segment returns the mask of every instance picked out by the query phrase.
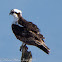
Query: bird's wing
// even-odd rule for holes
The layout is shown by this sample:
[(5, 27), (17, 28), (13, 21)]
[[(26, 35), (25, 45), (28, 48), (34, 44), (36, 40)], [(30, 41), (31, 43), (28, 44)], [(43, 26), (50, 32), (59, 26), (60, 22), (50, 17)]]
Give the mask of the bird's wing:
[(30, 30), (31, 31), (35, 33), (39, 34), (40, 30), (39, 29), (36, 25), (31, 22), (28, 22), (28, 27)]
[(33, 32), (28, 30), (24, 27), (21, 27), (17, 25), (13, 24), (12, 23), (12, 28), (13, 32), (17, 38), (18, 39), (22, 41), (35, 41), (36, 44), (36, 41), (41, 41), (39, 40), (44, 39), (42, 38), (37, 34)]
[(26, 21), (25, 19), (21, 17), (18, 21), (19, 24), (24, 26), (25, 28), (26, 26), (26, 29), (34, 32), (35, 33), (39, 34), (40, 30), (39, 29), (36, 25), (31, 22)]
[(27, 38), (25, 39), (32, 38), (30, 40), (36, 36), (33, 34), (28, 30), (24, 27), (21, 27), (15, 24), (12, 24), (12, 29), (14, 34), (20, 37)]
[(29, 45), (33, 45), (36, 46), (41, 49), (48, 54), (49, 54), (49, 49), (45, 44), (42, 38), (39, 37), (39, 35), (26, 29), (25, 27), (21, 27), (17, 25), (13, 24), (12, 23), (12, 28), (14, 35), (15, 33), (16, 38), (25, 43)]

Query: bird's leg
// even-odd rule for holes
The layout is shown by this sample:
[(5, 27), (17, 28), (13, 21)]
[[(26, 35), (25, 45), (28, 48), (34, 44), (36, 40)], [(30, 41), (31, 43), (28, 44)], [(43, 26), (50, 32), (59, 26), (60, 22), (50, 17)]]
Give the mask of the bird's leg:
[(21, 47), (20, 45), (20, 51), (22, 51), (23, 45), (25, 43), (22, 43)]
[(28, 49), (25, 43), (22, 43), (21, 47), (20, 45), (20, 51), (22, 51), (25, 46), (27, 49)]
[(22, 43), (22, 46), (26, 46), (26, 44), (24, 43)]

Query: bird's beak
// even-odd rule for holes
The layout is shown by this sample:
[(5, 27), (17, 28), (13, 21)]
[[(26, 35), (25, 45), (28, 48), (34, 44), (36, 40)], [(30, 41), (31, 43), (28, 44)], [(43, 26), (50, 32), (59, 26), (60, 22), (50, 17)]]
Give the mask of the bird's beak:
[(8, 14), (11, 15), (11, 12)]
[(9, 14), (10, 15), (14, 14), (13, 13), (12, 9)]

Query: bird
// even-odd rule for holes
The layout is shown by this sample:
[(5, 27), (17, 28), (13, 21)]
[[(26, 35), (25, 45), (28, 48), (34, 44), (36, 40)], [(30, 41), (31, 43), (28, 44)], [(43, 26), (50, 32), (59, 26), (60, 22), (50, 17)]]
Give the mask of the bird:
[(50, 50), (47, 46), (44, 41), (45, 37), (43, 37), (43, 36), (40, 32), (39, 28), (37, 27), (38, 26), (33, 23), (29, 21), (28, 21), (22, 17), (22, 11), (18, 9), (13, 9), (9, 11), (11, 12), (9, 14), (13, 16), (14, 18), (14, 20), (11, 26), (12, 28), (12, 30), (15, 36), (18, 40), (22, 41), (22, 43), (24, 43), (28, 45), (32, 45), (37, 47), (44, 51), (45, 53), (49, 54), (50, 52)]

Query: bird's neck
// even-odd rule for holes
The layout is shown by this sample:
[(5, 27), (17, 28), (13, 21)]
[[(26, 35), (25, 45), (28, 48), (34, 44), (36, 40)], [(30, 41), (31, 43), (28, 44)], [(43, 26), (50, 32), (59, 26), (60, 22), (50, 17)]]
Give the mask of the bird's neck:
[(18, 23), (19, 18), (14, 18), (14, 20), (12, 24), (18, 25), (18, 26), (22, 27), (24, 26)]
[(19, 14), (13, 14), (14, 18), (13, 24), (19, 23), (18, 22), (18, 20), (23, 17), (22, 16), (19, 12)]
[(14, 17), (13, 24), (18, 24), (18, 22), (19, 18)]
[(22, 16), (18, 16), (18, 18), (13, 17), (15, 18), (14, 19), (13, 24), (20, 25), (18, 26), (23, 25), (21, 27), (25, 26), (27, 22)]

